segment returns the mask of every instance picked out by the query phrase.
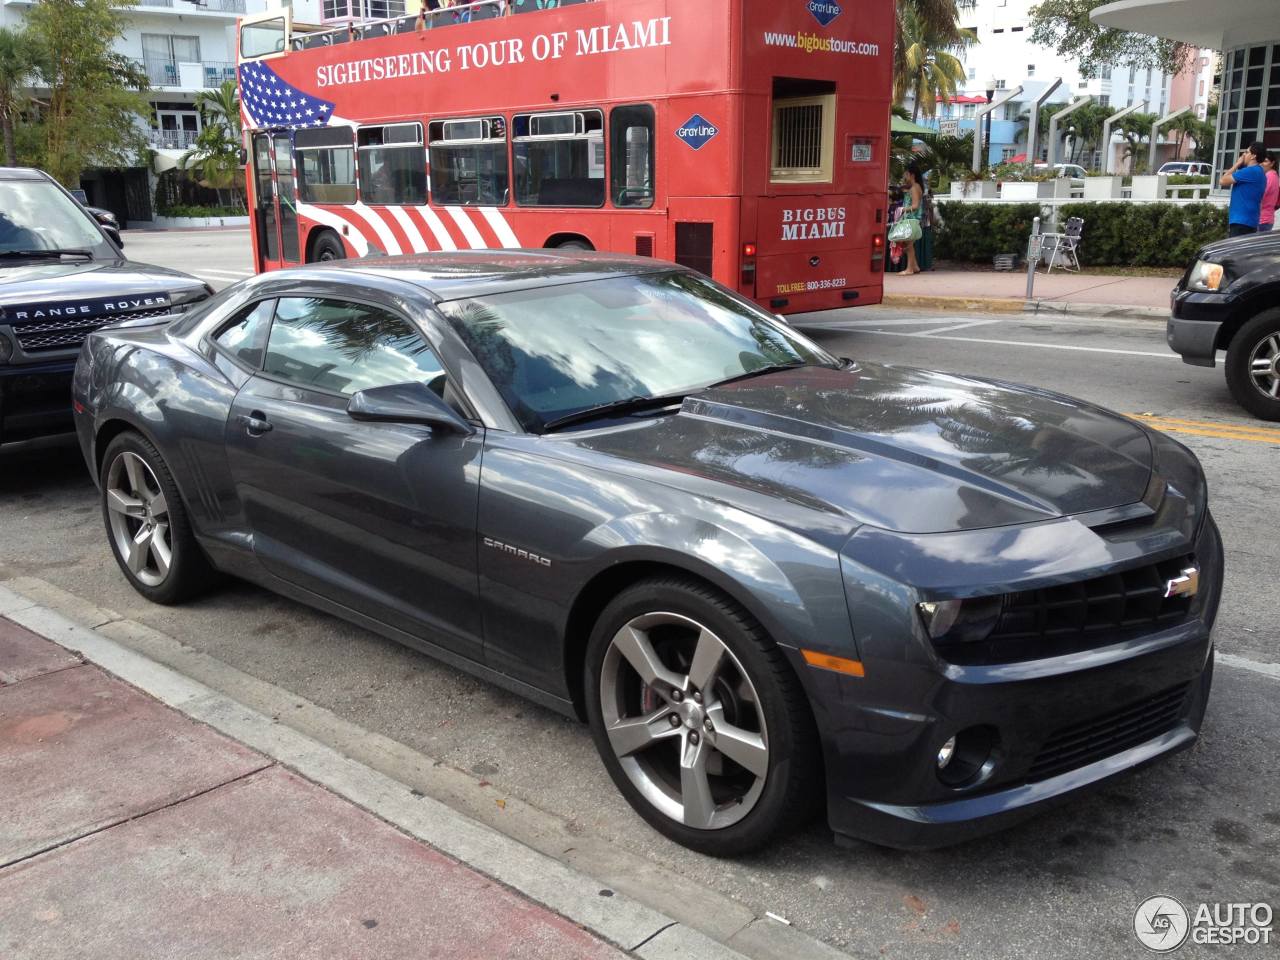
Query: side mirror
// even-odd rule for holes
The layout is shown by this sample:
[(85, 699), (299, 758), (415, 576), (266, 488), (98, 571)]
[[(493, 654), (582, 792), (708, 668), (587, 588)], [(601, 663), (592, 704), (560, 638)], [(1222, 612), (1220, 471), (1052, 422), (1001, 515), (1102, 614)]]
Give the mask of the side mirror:
[(434, 430), (467, 436), (475, 433), (474, 428), (461, 417), (436, 393), (420, 381), (364, 389), (353, 394), (347, 406), (347, 412), (352, 419), (360, 421), (427, 425)]
[(239, 165), (243, 167), (248, 165), (249, 157), (249, 153), (247, 148), (241, 146), (239, 150)]
[(117, 228), (103, 224), (103, 229), (109, 238), (115, 245), (119, 249), (123, 250), (124, 244), (121, 233)]

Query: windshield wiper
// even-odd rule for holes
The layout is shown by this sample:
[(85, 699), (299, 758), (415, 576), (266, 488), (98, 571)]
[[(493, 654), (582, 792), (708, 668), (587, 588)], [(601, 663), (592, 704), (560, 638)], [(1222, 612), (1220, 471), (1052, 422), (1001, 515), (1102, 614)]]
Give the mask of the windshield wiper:
[(553, 419), (544, 425), (543, 432), (550, 432), (559, 428), (604, 417), (624, 415), (645, 410), (671, 406), (681, 402), (690, 393), (687, 392), (654, 396), (631, 396), (590, 407)]
[(809, 361), (798, 360), (785, 362), (768, 364), (716, 382), (709, 386), (716, 387), (749, 379), (774, 372), (802, 367), (810, 365)]
[(78, 256), (93, 260), (93, 252), (87, 249), (75, 248), (62, 249), (14, 250), (0, 251), (0, 258), (11, 259), (43, 259), (60, 258), (64, 256)]

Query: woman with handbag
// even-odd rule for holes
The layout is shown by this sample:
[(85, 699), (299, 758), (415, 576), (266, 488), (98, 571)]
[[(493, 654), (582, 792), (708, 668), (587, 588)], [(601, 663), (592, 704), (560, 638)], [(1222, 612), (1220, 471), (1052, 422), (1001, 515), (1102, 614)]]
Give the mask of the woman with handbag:
[(921, 272), (916, 257), (915, 243), (922, 236), (921, 221), (923, 198), (923, 176), (917, 164), (913, 162), (907, 165), (903, 180), (904, 202), (902, 215), (889, 231), (888, 239), (892, 243), (899, 243), (905, 245), (908, 266), (904, 272), (915, 274)]

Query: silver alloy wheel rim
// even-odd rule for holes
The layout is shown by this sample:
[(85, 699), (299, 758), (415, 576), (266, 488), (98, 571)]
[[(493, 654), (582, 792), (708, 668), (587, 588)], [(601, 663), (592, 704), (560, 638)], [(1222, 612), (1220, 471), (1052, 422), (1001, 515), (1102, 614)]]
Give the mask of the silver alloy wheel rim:
[[(722, 829), (740, 821), (754, 809), (764, 789), (769, 765), (768, 737), (759, 696), (741, 663), (715, 633), (688, 617), (668, 612), (652, 612), (632, 619), (615, 634), (605, 655), (601, 675), (601, 705), (605, 732), (625, 774), (647, 801), (672, 820), (702, 830)], [(682, 670), (669, 665), (674, 654), (687, 654), (688, 665)], [(651, 639), (655, 632), (662, 632), (665, 659)]]
[(129, 570), (139, 581), (149, 586), (159, 586), (167, 577), (173, 561), (169, 518), (166, 498), (153, 471), (143, 458), (136, 453), (125, 451), (116, 456), (108, 471), (105, 492), (106, 503), (111, 531), (118, 553)]
[(1250, 354), (1249, 363), (1250, 379), (1256, 389), (1269, 399), (1280, 399), (1280, 331), (1264, 337), (1257, 343)]

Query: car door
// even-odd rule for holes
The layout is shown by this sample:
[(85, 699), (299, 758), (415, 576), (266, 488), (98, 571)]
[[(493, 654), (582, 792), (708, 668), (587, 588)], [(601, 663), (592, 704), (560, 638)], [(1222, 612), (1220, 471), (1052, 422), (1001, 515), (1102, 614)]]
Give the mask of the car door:
[(456, 402), (437, 354), (415, 326), (387, 306), (332, 298), (279, 297), (259, 367), (237, 393), (225, 431), (229, 467), (252, 533), (255, 553), (269, 572), (309, 591), (477, 660), (482, 656), (476, 568), (476, 517), (483, 429), (468, 437), (411, 424), (359, 422), (347, 415), (348, 399), (358, 390), (420, 380)]

